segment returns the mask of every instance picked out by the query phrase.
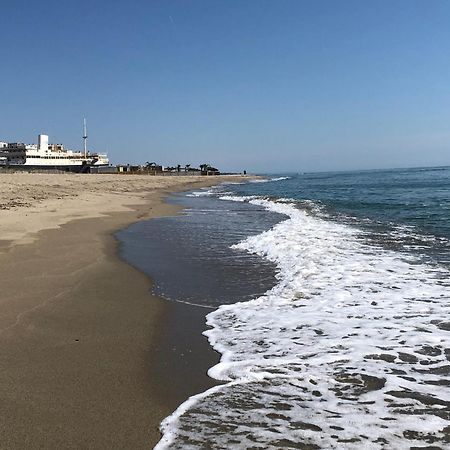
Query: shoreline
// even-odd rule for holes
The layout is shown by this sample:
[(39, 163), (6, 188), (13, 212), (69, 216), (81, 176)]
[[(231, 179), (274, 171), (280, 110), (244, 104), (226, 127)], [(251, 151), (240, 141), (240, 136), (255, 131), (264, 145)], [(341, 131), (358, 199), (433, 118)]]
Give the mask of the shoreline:
[[(164, 332), (169, 318), (183, 320), (194, 313), (151, 294), (151, 279), (120, 259), (114, 232), (140, 220), (177, 213), (180, 208), (163, 202), (169, 193), (216, 184), (225, 178), (215, 177), (181, 183), (176, 186), (152, 187), (150, 193), (144, 190), (136, 196), (127, 199), (127, 206), (103, 213), (102, 217), (74, 218), (55, 227), (43, 229), (37, 233), (19, 234), (15, 242), (8, 241), (0, 249), (2, 297), (0, 303), (1, 369), (0, 373), (2, 426), (0, 430), (0, 445), (11, 449), (28, 448), (150, 448), (160, 440), (159, 423), (189, 396), (206, 387), (207, 375), (190, 377), (199, 385), (179, 382), (167, 389), (167, 378), (172, 368), (162, 363), (161, 357), (167, 348)], [(186, 381), (187, 373), (199, 368), (200, 362), (182, 356), (190, 350), (180, 346), (171, 356), (172, 363), (183, 357), (178, 380)], [(211, 352), (204, 362), (208, 369), (212, 364), (210, 358), (215, 356), (205, 338), (204, 343)]]

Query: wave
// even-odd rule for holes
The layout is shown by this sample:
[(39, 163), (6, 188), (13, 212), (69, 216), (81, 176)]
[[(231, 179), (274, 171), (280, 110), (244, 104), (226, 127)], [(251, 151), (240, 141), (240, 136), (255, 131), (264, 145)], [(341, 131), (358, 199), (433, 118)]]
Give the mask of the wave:
[(276, 177), (272, 178), (260, 179), (249, 180), (248, 183), (261, 183), (274, 182), (286, 180), (290, 179), (292, 177), (285, 176), (281, 176), (283, 177)]
[(221, 353), (221, 361), (207, 372), (210, 376), (224, 383), (189, 399), (162, 423), (163, 438), (155, 449), (242, 448), (270, 448), (306, 446), (310, 448), (353, 449), (408, 448), (426, 443), (445, 444), (449, 439), (450, 395), (448, 376), (450, 372), (450, 349), (448, 343), (450, 328), (450, 273), (444, 268), (423, 264), (413, 257), (364, 243), (363, 232), (350, 226), (321, 219), (287, 201), (276, 201), (259, 198), (225, 196), (227, 200), (246, 201), (285, 215), (287, 219), (265, 232), (248, 238), (233, 247), (238, 250), (257, 254), (276, 263), (278, 284), (256, 300), (221, 306), (206, 317), (210, 329), (205, 333), (214, 349)]

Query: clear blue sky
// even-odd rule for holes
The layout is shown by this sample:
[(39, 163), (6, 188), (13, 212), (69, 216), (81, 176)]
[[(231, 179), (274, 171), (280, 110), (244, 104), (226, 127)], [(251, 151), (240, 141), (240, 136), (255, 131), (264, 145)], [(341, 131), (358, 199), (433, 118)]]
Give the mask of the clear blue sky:
[(257, 0), (163, 0), (97, 1), (75, 0), (0, 0), (1, 28), (0, 51), (0, 140), (35, 142), (39, 132), (49, 133), (51, 141), (64, 143), (72, 148), (82, 148), (81, 127), (83, 115), (88, 119), (90, 148), (108, 151), (113, 162), (136, 162), (155, 161), (167, 164), (209, 162), (225, 170), (273, 171), (302, 171), (442, 165), (450, 165), (450, 2), (446, 0), (363, 0), (347, 1)]

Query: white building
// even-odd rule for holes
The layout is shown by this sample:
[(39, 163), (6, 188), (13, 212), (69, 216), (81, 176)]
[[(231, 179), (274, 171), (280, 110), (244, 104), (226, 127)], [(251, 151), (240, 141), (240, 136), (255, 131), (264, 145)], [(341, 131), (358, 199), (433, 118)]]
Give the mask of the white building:
[(1, 143), (7, 145), (0, 145), (0, 165), (12, 168), (35, 168), (44, 169), (49, 168), (65, 170), (82, 171), (91, 166), (102, 166), (109, 165), (109, 161), (106, 154), (65, 150), (62, 144), (49, 144), (48, 135), (40, 134), (38, 137), (38, 144), (10, 143)]

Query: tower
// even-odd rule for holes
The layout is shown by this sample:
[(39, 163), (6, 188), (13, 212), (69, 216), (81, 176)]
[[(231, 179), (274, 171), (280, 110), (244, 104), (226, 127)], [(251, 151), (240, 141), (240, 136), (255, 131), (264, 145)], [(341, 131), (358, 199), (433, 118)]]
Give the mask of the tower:
[(84, 158), (87, 158), (87, 131), (86, 118), (84, 118), (83, 121), (83, 131), (84, 149)]
[(38, 150), (42, 152), (47, 151), (48, 151), (48, 135), (40, 134), (38, 136)]

